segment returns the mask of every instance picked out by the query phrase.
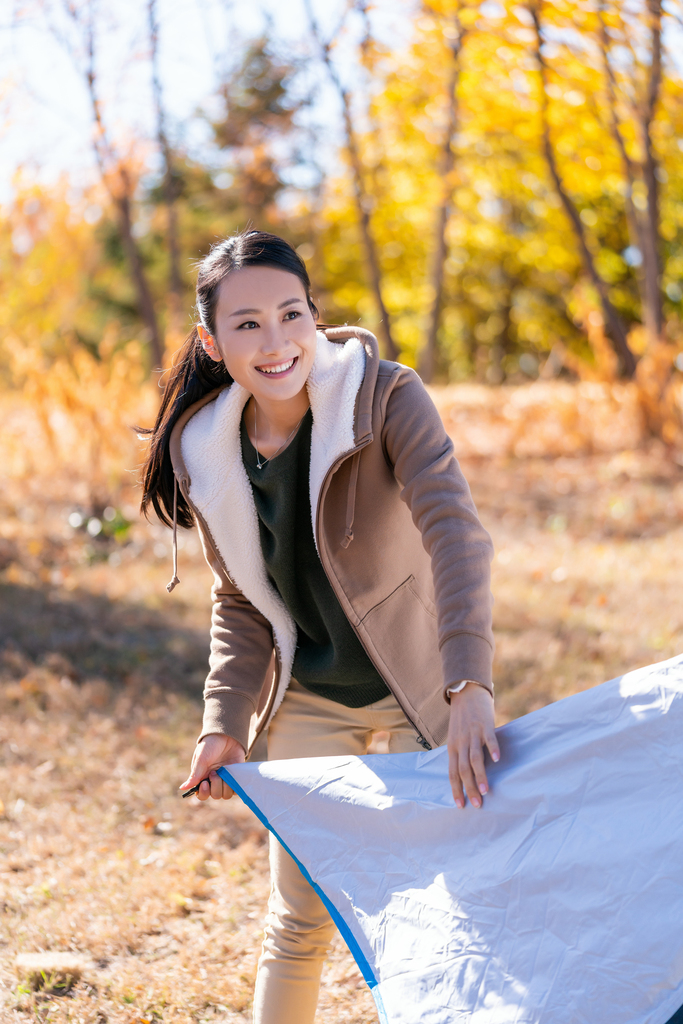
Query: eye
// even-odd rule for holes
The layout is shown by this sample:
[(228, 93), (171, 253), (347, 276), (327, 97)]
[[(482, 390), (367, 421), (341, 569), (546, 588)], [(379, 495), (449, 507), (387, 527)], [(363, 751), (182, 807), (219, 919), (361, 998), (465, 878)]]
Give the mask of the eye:
[(291, 310), (286, 313), (284, 318), (285, 320), (290, 319), (298, 318), (301, 316), (301, 312), (296, 310)]
[(246, 321), (239, 325), (237, 329), (239, 330), (244, 329), (251, 330), (258, 327), (257, 321), (249, 320), (251, 321)]

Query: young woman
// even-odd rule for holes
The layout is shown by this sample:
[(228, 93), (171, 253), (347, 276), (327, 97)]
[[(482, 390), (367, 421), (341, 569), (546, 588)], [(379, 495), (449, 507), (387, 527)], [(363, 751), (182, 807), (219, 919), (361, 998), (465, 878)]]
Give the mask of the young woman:
[[(197, 322), (166, 386), (145, 469), (143, 511), (153, 507), (164, 522), (198, 527), (214, 577), (210, 667), (206, 685), (204, 722), (184, 790), (200, 783), (199, 800), (233, 796), (214, 769), (245, 759), (258, 735), (267, 728), (270, 759), (365, 752), (374, 731), (389, 731), (391, 752), (415, 751), (448, 742), (451, 785), (456, 806), (481, 806), (487, 787), (483, 748), (497, 761), (499, 754), (493, 727), (490, 541), (480, 522), (439, 416), (417, 375), (404, 365), (380, 360), (375, 337), (360, 328), (319, 328), (305, 265), (287, 241), (254, 230), (216, 244), (200, 266), (197, 287)], [(311, 1024), (315, 1015), (321, 969), (334, 928), (325, 908), (287, 854), (271, 843), (272, 889), (254, 1000), (255, 1024)]]

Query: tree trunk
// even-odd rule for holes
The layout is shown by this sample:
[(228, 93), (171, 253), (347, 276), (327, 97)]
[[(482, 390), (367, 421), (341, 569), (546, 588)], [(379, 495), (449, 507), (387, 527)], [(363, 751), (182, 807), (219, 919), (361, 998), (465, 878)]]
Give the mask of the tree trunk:
[(643, 260), (646, 298), (644, 319), (649, 340), (653, 342), (660, 340), (664, 323), (661, 290), (661, 258), (659, 242), (659, 204), (657, 172), (658, 168), (652, 145), (651, 128), (660, 92), (662, 72), (661, 31), (662, 8), (660, 0), (648, 0), (647, 6), (651, 25), (651, 60), (647, 94), (641, 123), (642, 143), (644, 152), (643, 176), (647, 192), (647, 208), (643, 221)]
[(452, 61), (448, 84), (449, 110), (439, 164), (439, 173), (442, 191), (441, 201), (436, 214), (433, 251), (429, 276), (432, 294), (432, 299), (425, 338), (420, 358), (420, 372), (423, 380), (429, 384), (433, 379), (436, 367), (437, 345), (442, 308), (445, 267), (448, 251), (446, 234), (451, 212), (453, 188), (453, 175), (455, 164), (454, 142), (458, 121), (458, 107), (457, 90), (460, 70), (459, 61), (464, 35), (456, 12), (454, 19), (457, 35), (450, 44)]
[[(312, 36), (316, 41), (329, 76), (341, 99), (346, 143), (352, 173), (354, 196), (363, 246), (370, 277), (370, 283), (376, 306), (379, 322), (378, 333), (382, 342), (385, 355), (388, 359), (397, 360), (400, 352), (392, 336), (390, 317), (383, 300), (381, 270), (375, 242), (372, 232), (370, 211), (375, 199), (365, 190), (363, 170), (356, 134), (354, 127), (349, 93), (341, 81), (331, 58), (330, 45), (322, 40), (318, 24), (309, 0), (304, 0)], [(361, 15), (367, 14), (365, 4), (361, 3), (359, 7)]]
[(641, 222), (633, 200), (633, 190), (638, 174), (638, 169), (628, 152), (618, 120), (617, 111), (617, 83), (609, 57), (610, 43), (604, 14), (606, 5), (602, 1), (597, 9), (600, 23), (600, 48), (607, 86), (607, 104), (610, 120), (610, 130), (621, 156), (624, 176), (626, 180), (625, 205), (625, 213), (630, 243), (641, 253), (641, 263), (634, 268), (643, 310), (646, 304), (645, 281), (642, 257), (645, 247)]
[[(627, 183), (625, 210), (631, 243), (641, 252), (641, 264), (636, 273), (641, 301), (642, 315), (650, 345), (660, 338), (663, 325), (663, 312), (661, 292), (661, 257), (659, 249), (659, 214), (657, 168), (651, 140), (651, 126), (659, 96), (661, 81), (661, 4), (656, 0), (648, 0), (648, 12), (651, 23), (651, 50), (646, 98), (641, 107), (639, 120), (644, 157), (642, 164), (631, 158), (627, 150), (625, 140), (617, 119), (617, 83), (609, 57), (609, 41), (604, 15), (604, 2), (599, 7), (602, 59), (608, 87), (608, 103), (611, 114), (611, 131), (619, 150)], [(644, 181), (647, 194), (647, 211), (639, 211), (632, 200), (635, 182)]]
[(383, 344), (386, 357), (397, 361), (399, 352), (392, 336), (390, 318), (383, 300), (381, 282), (381, 271), (375, 243), (371, 228), (370, 213), (372, 198), (364, 189), (362, 167), (351, 116), (348, 93), (344, 89), (342, 96), (346, 142), (353, 175), (354, 195), (364, 248), (379, 320), (379, 334)]
[(541, 109), (543, 146), (545, 158), (556, 190), (574, 231), (585, 270), (599, 295), (605, 323), (611, 338), (612, 344), (619, 359), (622, 375), (632, 378), (636, 368), (636, 360), (629, 346), (626, 331), (622, 322), (608, 295), (607, 285), (598, 273), (593, 256), (588, 246), (585, 229), (575, 205), (564, 186), (553, 150), (548, 119), (547, 76), (547, 68), (542, 51), (543, 41), (539, 10), (540, 4), (532, 4), (529, 8), (534, 24), (536, 39), (535, 54), (541, 76)]
[(180, 324), (182, 297), (182, 278), (180, 270), (180, 254), (176, 204), (177, 190), (174, 178), (174, 161), (166, 130), (161, 83), (158, 67), (158, 44), (159, 34), (156, 10), (156, 0), (148, 0), (148, 14), (151, 50), (152, 82), (157, 122), (157, 139), (164, 163), (163, 191), (167, 217), (167, 235), (169, 254), (169, 283), (170, 315), (171, 325), (174, 332), (178, 331)]
[(443, 287), (445, 264), (448, 253), (446, 233), (450, 212), (450, 203), (444, 201), (438, 209), (435, 236), (435, 246), (432, 256), (432, 264), (429, 275), (432, 292), (432, 299), (426, 335), (420, 357), (420, 374), (423, 381), (430, 384), (433, 380), (436, 366), (437, 343), (443, 297)]
[[(161, 368), (163, 364), (164, 348), (152, 297), (139, 248), (133, 234), (133, 227), (131, 203), (133, 186), (122, 160), (117, 157), (106, 133), (97, 86), (95, 55), (95, 37), (92, 4), (87, 7), (88, 17), (85, 27), (85, 39), (87, 60), (85, 78), (93, 114), (94, 126), (93, 146), (101, 177), (117, 212), (120, 231), (138, 301), (139, 312), (146, 326), (153, 364), (152, 369)], [(79, 20), (78, 9), (74, 6), (69, 12), (78, 24)]]
[(153, 301), (139, 250), (132, 231), (131, 203), (127, 190), (122, 190), (121, 194), (114, 198), (119, 217), (119, 228), (129, 264), (131, 275), (136, 291), (139, 310), (148, 332), (154, 370), (162, 367), (164, 358), (164, 344), (159, 329)]

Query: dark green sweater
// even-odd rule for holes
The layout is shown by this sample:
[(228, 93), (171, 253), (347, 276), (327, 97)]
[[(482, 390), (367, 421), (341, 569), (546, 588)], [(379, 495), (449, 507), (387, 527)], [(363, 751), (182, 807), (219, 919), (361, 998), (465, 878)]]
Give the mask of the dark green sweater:
[(312, 529), (309, 480), (312, 415), (309, 408), (294, 438), (285, 450), (258, 469), (256, 450), (250, 441), (243, 420), (241, 430), (242, 457), (252, 488), (259, 523), (261, 547), (268, 573), (296, 625), (298, 637), (292, 675), (306, 689), (349, 707), (362, 707), (384, 698), (390, 691), (370, 660), (333, 592), (316, 550)]

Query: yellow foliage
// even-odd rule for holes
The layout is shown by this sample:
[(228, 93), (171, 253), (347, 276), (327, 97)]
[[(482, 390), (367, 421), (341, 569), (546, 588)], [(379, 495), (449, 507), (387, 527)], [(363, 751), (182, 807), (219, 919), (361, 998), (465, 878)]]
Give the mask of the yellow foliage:
[[(383, 293), (403, 359), (416, 365), (432, 297), (426, 282), (442, 185), (439, 168), (449, 103), (457, 104), (456, 133), (451, 141), (456, 160), (448, 185), (452, 189), (441, 332), (442, 378), (458, 379), (486, 367), (497, 348), (506, 374), (514, 372), (516, 353), (530, 346), (541, 355), (559, 345), (567, 351), (566, 363), (584, 379), (612, 380), (617, 369), (602, 324), (587, 320), (584, 271), (574, 234), (548, 172), (543, 150), (539, 69), (533, 53), (534, 36), (527, 8), (514, 2), (481, 5), (437, 0), (414, 22), (409, 44), (384, 54), (368, 110), (368, 130), (360, 142), (370, 196), (371, 222), (383, 273)], [(625, 215), (628, 186), (622, 157), (610, 126), (612, 110), (607, 81), (597, 50), (600, 33), (599, 16), (573, 0), (543, 5), (543, 18), (552, 42), (547, 44), (549, 123), (563, 181), (580, 214), (596, 264), (623, 319), (632, 325), (640, 315), (636, 272), (623, 255), (630, 243)], [(321, 215), (324, 227), (323, 267), (315, 269), (339, 314), (350, 319), (372, 307), (353, 198), (347, 175), (329, 180)], [(679, 241), (667, 251), (663, 284), (676, 302), (683, 265), (680, 253), (680, 187), (683, 180), (683, 151), (677, 141), (683, 133), (683, 81), (672, 64), (668, 63), (652, 129), (660, 180), (661, 237)], [(631, 161), (642, 160), (640, 127), (623, 99), (629, 93), (625, 70), (617, 68), (618, 116)], [(449, 34), (457, 10), (465, 31), (455, 98), (448, 94), (453, 58)], [(623, 31), (622, 17), (633, 20), (632, 32), (644, 32), (636, 12), (624, 14), (620, 5), (607, 5), (609, 29)], [(643, 202), (641, 182), (635, 181), (634, 204)], [(497, 336), (489, 327), (493, 315), (500, 324)]]
[(33, 187), (19, 193), (12, 207), (0, 221), (0, 251), (5, 270), (0, 283), (0, 324), (4, 383), (13, 389), (3, 397), (4, 421), (3, 441), (6, 464), (17, 475), (43, 474), (49, 462), (68, 469), (74, 476), (88, 481), (93, 503), (102, 503), (119, 485), (123, 476), (138, 460), (133, 425), (153, 417), (158, 392), (147, 380), (147, 357), (142, 342), (123, 336), (117, 320), (104, 321), (97, 345), (88, 345), (79, 337), (81, 325), (97, 312), (93, 301), (88, 299), (84, 281), (95, 276), (98, 249), (93, 244), (93, 228), (82, 215), (101, 197), (89, 193), (73, 204), (68, 202), (68, 188), (64, 182), (52, 193)]
[[(148, 423), (154, 415), (159, 392), (146, 379), (146, 364), (140, 343), (132, 340), (117, 348), (107, 360), (98, 359), (82, 348), (42, 363), (20, 344), (18, 338), (10, 336), (10, 368), (15, 379), (23, 381), (21, 400), (6, 396), (2, 402), (6, 413), (3, 440), (6, 463), (19, 476), (42, 475), (52, 467), (65, 469), (72, 477), (87, 481), (93, 506), (105, 505), (117, 491), (126, 473), (133, 469), (140, 458), (134, 428), (140, 421)], [(41, 426), (40, 435), (27, 445), (23, 423), (33, 419)]]

